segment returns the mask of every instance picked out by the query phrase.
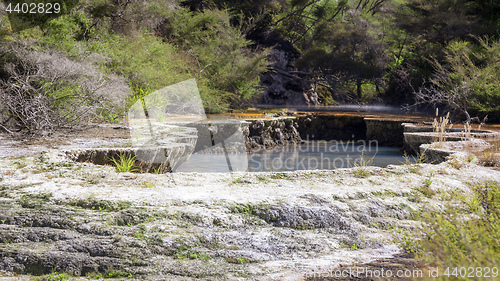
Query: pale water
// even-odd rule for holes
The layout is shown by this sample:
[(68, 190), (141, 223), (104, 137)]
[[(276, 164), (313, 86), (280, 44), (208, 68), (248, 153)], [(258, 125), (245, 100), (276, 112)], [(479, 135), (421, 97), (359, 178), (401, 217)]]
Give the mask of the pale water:
[(405, 162), (401, 149), (397, 147), (387, 147), (377, 146), (376, 143), (355, 142), (341, 142), (312, 141), (293, 146), (289, 146), (281, 148), (268, 150), (261, 150), (246, 154), (228, 154), (229, 164), (224, 154), (193, 154), (188, 161), (179, 167), (175, 172), (229, 172), (229, 165), (230, 165), (233, 171), (268, 172), (272, 172), (302, 170), (331, 170), (341, 168), (348, 168), (360, 165), (366, 165), (384, 167), (391, 164), (401, 164)]

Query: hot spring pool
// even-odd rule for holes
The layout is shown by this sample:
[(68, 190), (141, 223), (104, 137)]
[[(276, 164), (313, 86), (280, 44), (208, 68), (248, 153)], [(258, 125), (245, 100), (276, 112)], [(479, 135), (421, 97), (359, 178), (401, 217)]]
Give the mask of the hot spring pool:
[(228, 154), (229, 163), (224, 154), (206, 154), (200, 153), (192, 154), (189, 160), (181, 165), (175, 172), (229, 172), (229, 165), (231, 166), (234, 171), (267, 172), (292, 171), (299, 170), (331, 170), (341, 168), (350, 168), (365, 162), (366, 165), (384, 167), (391, 164), (401, 164), (405, 162), (401, 149), (397, 147), (387, 147), (379, 146), (374, 143), (357, 142), (317, 141), (309, 141), (293, 146), (289, 146), (273, 149), (260, 150), (245, 154)]

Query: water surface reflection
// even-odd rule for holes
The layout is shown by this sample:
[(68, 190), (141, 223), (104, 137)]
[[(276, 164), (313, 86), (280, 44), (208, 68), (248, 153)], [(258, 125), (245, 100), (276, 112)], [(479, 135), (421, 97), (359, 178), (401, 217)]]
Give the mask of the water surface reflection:
[[(353, 167), (362, 161), (369, 162), (369, 165), (374, 166), (384, 167), (391, 164), (400, 164), (406, 161), (399, 147), (384, 147), (376, 145), (376, 143), (359, 142), (315, 141), (310, 141), (297, 145), (278, 148), (255, 151), (244, 156), (231, 153), (230, 157), (232, 163), (238, 163), (238, 161), (248, 161), (247, 171), (254, 172), (270, 172), (302, 170), (311, 170), (326, 169), (328, 170)], [(229, 172), (224, 154), (193, 154), (188, 161), (175, 171), (179, 172)]]

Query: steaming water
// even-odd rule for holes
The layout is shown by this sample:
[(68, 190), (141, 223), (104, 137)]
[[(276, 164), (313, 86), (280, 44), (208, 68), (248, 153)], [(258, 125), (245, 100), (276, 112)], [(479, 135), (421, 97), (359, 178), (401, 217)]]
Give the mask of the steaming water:
[[(399, 148), (395, 147), (384, 147), (362, 142), (339, 142), (311, 141), (299, 145), (270, 150), (262, 150), (243, 155), (230, 154), (229, 157), (232, 168), (236, 171), (265, 172), (291, 171), (298, 170), (331, 170), (341, 168), (348, 168), (361, 164), (360, 161), (365, 161), (366, 165), (384, 167), (391, 164), (402, 164), (405, 160)], [(227, 161), (224, 154), (193, 154), (188, 161), (175, 171), (179, 172), (229, 172)]]

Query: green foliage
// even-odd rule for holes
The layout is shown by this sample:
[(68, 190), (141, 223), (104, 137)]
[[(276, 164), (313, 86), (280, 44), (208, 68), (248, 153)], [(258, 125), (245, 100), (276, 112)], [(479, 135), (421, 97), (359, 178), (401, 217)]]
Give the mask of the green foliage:
[(428, 198), (432, 198), (436, 193), (436, 191), (431, 188), (432, 181), (431, 179), (431, 175), (429, 175), (424, 181), (423, 186), (422, 186), (417, 190), (420, 192), (426, 197)]
[[(102, 54), (102, 58), (96, 61), (107, 74), (115, 74), (125, 77), (132, 88), (147, 89), (153, 91), (195, 77), (206, 108), (209, 112), (218, 112), (225, 111), (232, 107), (244, 107), (257, 98), (259, 93), (258, 84), (260, 77), (266, 66), (266, 51), (250, 49), (251, 41), (247, 40), (238, 27), (231, 24), (229, 12), (213, 8), (197, 13), (191, 12), (166, 1), (157, 1), (115, 2), (96, 0), (84, 0), (79, 3), (75, 1), (65, 6), (60, 16), (47, 18), (42, 24), (32, 25), (27, 23), (20, 29), (15, 30), (14, 39), (27, 38), (36, 38), (38, 44), (74, 57), (86, 57), (90, 54)], [(21, 26), (25, 22), (18, 17), (11, 17), (8, 23)], [(162, 24), (151, 25), (152, 20)], [(4, 33), (10, 32), (8, 27)]]
[(113, 35), (99, 46), (99, 51), (109, 57), (108, 63), (105, 66), (107, 70), (117, 74), (126, 77), (130, 84), (133, 85), (134, 95), (139, 96), (147, 94), (139, 91), (149, 91), (158, 90), (162, 88), (191, 78), (190, 66), (192, 62), (189, 58), (184, 55), (176, 53), (175, 49), (172, 45), (164, 43), (158, 38), (152, 35), (144, 33), (131, 38), (127, 38)]
[[(246, 1), (208, 0), (167, 1), (43, 0), (36, 3), (58, 2), (62, 4), (61, 14), (0, 14), (0, 35), (7, 40), (27, 42), (29, 46), (46, 53), (58, 52), (74, 61), (88, 61), (105, 74), (123, 76), (134, 95), (128, 102), (134, 102), (143, 90), (149, 92), (195, 77), (207, 112), (220, 112), (246, 107), (256, 103), (261, 91), (259, 87), (260, 75), (267, 70), (268, 46), (283, 50), (290, 59), (283, 70), (291, 71), (291, 64), (299, 69), (301, 82), (314, 80), (321, 104), (335, 104), (338, 98), (366, 103), (378, 100), (384, 90), (391, 101), (411, 99), (409, 92), (423, 81), (430, 80), (434, 69), (438, 74), (433, 78), (438, 88), (459, 92), (465, 89), (472, 94), (467, 110), (486, 112), (499, 111), (499, 93), (498, 41), (473, 42), (470, 35), (498, 35), (500, 21), (498, 1), (442, 0), (368, 0), (364, 1), (292, 0), (250, 0)], [(36, 80), (38, 88), (45, 87), (56, 105), (53, 110), (69, 114), (72, 108), (63, 106), (70, 103), (72, 93), (82, 96), (81, 84), (65, 79)], [(116, 120), (116, 114), (108, 110), (98, 111), (109, 120)], [(449, 76), (449, 80), (440, 80), (438, 76), (444, 73)], [(92, 100), (87, 94), (84, 99)]]
[(267, 51), (252, 50), (247, 47), (251, 44), (237, 27), (232, 26), (230, 22), (230, 13), (215, 9), (200, 13), (181, 11), (172, 23), (173, 29), (168, 36), (177, 45), (182, 47), (196, 62), (196, 75), (200, 82), (200, 93), (206, 104), (206, 108), (212, 112), (226, 110), (229, 105), (238, 108), (243, 106), (257, 96), (258, 92), (257, 87), (260, 77), (266, 66), (265, 58)]
[(91, 273), (87, 274), (87, 277), (95, 279), (114, 278), (132, 278), (134, 277), (132, 273), (129, 273), (125, 271), (121, 270), (109, 270), (103, 273)]
[(445, 91), (450, 92), (451, 97), (445, 100), (451, 108), (476, 112), (495, 112), (500, 111), (500, 40), (490, 42), (486, 39), (478, 39), (479, 45), (472, 45), (471, 43), (463, 41), (454, 41), (449, 43), (446, 49), (446, 62), (442, 64), (434, 59), (434, 64), (436, 71), (435, 77), (433, 81), (434, 84)]
[(135, 166), (136, 158), (136, 157), (126, 153), (120, 153), (119, 155), (118, 153), (118, 158), (114, 157), (111, 158), (112, 163), (114, 164), (117, 172), (134, 172), (138, 170)]
[[(11, 0), (6, 3), (6, 5), (11, 4), (11, 10), (13, 10), (17, 4), (21, 4), (25, 3), (28, 4), (28, 11), (37, 11), (34, 13), (12, 12), (8, 14), (11, 25), (14, 32), (18, 32), (24, 29), (40, 26), (43, 30), (45, 28), (45, 24), (50, 21), (59, 17), (67, 14), (78, 4), (79, 0), (31, 0)], [(38, 5), (43, 3), (43, 9), (44, 11), (52, 6), (51, 13), (43, 12), (38, 12)], [(57, 14), (54, 6), (55, 3), (59, 4), (59, 11)], [(37, 9), (33, 9), (34, 5), (32, 4), (37, 4)]]
[[(423, 219), (427, 226), (425, 228), (426, 237), (418, 244), (419, 256), (432, 264), (441, 268), (454, 267), (474, 267), (492, 267), (498, 265), (500, 261), (500, 222), (500, 183), (489, 181), (472, 187), (474, 191), (473, 200), (464, 195), (461, 201), (465, 209), (454, 207), (448, 207), (446, 211), (440, 214), (432, 213), (423, 214)], [(440, 280), (445, 280), (451, 277), (444, 276), (440, 271)], [(465, 277), (455, 276), (456, 280), (470, 280)]]
[(180, 243), (180, 245), (177, 251), (174, 255), (177, 259), (196, 259), (207, 260), (211, 259), (211, 257), (203, 253), (201, 253), (192, 249), (192, 246), (191, 246), (184, 241), (180, 240), (176, 242)]
[(64, 273), (60, 273), (54, 272), (44, 276), (40, 277), (39, 281), (64, 281), (68, 280), (72, 277), (70, 274)]

